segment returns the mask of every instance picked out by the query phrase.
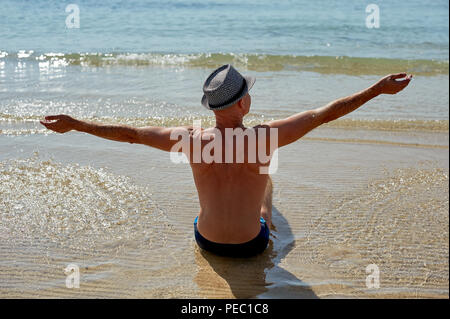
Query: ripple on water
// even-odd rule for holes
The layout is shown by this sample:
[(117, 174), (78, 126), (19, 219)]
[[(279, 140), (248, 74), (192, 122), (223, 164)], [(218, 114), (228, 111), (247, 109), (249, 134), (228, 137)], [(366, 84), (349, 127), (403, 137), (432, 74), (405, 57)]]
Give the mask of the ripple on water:
[(36, 155), (30, 158), (0, 162), (0, 212), (0, 238), (13, 247), (21, 242), (33, 240), (47, 244), (53, 244), (63, 248), (90, 250), (107, 250), (116, 248), (125, 243), (157, 249), (162, 248), (172, 227), (163, 211), (152, 201), (150, 192), (146, 188), (132, 183), (129, 178), (115, 175), (104, 170), (72, 164), (65, 165), (49, 160), (42, 161)]
[[(351, 295), (370, 294), (378, 296), (439, 297), (448, 295), (448, 282), (449, 222), (448, 171), (438, 168), (421, 167), (398, 169), (384, 178), (370, 182), (365, 190), (333, 201), (334, 206), (318, 216), (311, 223), (309, 234), (299, 245), (299, 250), (290, 258), (301, 258), (311, 264), (325, 269), (330, 273), (323, 278), (334, 278), (337, 282), (344, 283), (339, 289)], [(369, 264), (375, 264), (379, 267), (380, 277), (380, 289), (371, 291), (365, 287), (366, 268)], [(317, 292), (323, 296), (335, 293), (336, 287), (328, 289), (325, 284), (323, 288), (317, 287)], [(312, 281), (322, 282), (316, 267)]]

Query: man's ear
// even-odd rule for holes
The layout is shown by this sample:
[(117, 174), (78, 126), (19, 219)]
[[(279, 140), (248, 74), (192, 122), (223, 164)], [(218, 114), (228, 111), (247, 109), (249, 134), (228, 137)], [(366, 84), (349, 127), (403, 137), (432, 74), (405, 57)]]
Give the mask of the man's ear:
[(241, 98), (243, 99), (239, 100), (238, 104), (243, 116), (247, 115), (249, 111), (249, 107), (250, 106), (246, 105), (246, 100), (245, 98)]
[(243, 111), (245, 110), (244, 102), (244, 99), (243, 98), (238, 101), (238, 105), (242, 112)]

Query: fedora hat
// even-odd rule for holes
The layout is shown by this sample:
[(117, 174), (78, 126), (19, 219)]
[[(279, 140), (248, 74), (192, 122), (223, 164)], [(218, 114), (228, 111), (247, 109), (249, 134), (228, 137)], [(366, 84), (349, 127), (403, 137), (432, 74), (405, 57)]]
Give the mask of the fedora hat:
[(247, 94), (255, 82), (255, 77), (242, 76), (232, 65), (228, 64), (220, 67), (211, 73), (211, 74), (204, 83), (203, 90), (204, 94), (201, 101), (202, 105), (211, 110), (222, 110), (233, 105)]

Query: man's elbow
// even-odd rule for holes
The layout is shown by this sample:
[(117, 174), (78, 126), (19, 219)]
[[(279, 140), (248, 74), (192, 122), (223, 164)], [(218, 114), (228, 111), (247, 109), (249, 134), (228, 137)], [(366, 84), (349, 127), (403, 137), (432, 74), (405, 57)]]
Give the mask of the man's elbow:
[(328, 119), (324, 116), (323, 112), (320, 111), (320, 109), (314, 109), (307, 112), (309, 113), (308, 120), (311, 125), (311, 129), (313, 129), (325, 123), (327, 123)]
[(311, 122), (314, 123), (314, 127), (317, 127), (321, 125), (329, 122), (332, 120), (328, 115), (323, 109), (324, 108), (319, 108), (310, 111), (311, 115), (310, 114)]

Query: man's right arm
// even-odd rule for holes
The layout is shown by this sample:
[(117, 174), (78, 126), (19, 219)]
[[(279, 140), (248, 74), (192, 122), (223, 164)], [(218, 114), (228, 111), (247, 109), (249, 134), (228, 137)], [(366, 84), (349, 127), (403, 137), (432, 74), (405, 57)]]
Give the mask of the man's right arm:
[[(132, 127), (127, 125), (115, 124), (103, 124), (79, 120), (67, 115), (53, 115), (46, 116), (44, 121), (39, 122), (50, 130), (60, 133), (65, 133), (74, 130), (90, 134), (102, 138), (120, 142), (124, 142), (142, 144), (170, 152), (175, 144), (179, 141), (179, 137), (183, 135), (189, 137), (189, 131), (190, 127), (158, 127), (154, 126), (144, 127)], [(177, 149), (176, 151), (181, 151)]]
[[(368, 88), (352, 95), (336, 100), (322, 107), (296, 114), (285, 119), (277, 120), (266, 123), (270, 128), (277, 128), (278, 132), (278, 146), (281, 147), (294, 142), (312, 130), (322, 124), (332, 121), (345, 115), (355, 110), (370, 100), (381, 94), (396, 94), (405, 88), (409, 83), (412, 77), (406, 75), (406, 73), (387, 75), (375, 84)], [(401, 78), (405, 78), (404, 80), (396, 81)]]

